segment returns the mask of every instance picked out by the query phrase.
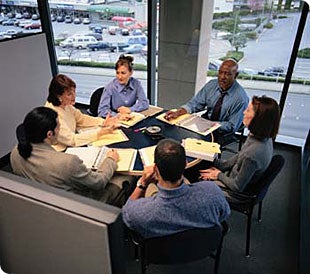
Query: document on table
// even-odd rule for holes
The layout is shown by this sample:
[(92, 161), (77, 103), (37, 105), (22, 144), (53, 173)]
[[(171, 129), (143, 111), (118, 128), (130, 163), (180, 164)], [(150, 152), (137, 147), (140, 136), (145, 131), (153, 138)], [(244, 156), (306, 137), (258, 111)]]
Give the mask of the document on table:
[(97, 147), (105, 146), (111, 144), (127, 141), (129, 140), (128, 138), (122, 130), (118, 129), (116, 130), (114, 130), (113, 133), (105, 134), (98, 140), (91, 143), (93, 147), (94, 146), (99, 146)]
[[(209, 134), (220, 127), (220, 123), (208, 120), (196, 115), (192, 114), (184, 114), (174, 119), (168, 121), (168, 120), (164, 118), (165, 114), (165, 113), (162, 114), (156, 117), (159, 120), (172, 125), (176, 125), (187, 129), (202, 135), (205, 136)], [(176, 111), (176, 109), (172, 109), (172, 111)]]
[(140, 157), (142, 161), (144, 166), (149, 166), (154, 164), (154, 154), (156, 146), (156, 145), (153, 146), (145, 147), (139, 150)]
[(146, 110), (139, 112), (140, 113), (144, 115), (146, 116), (144, 117), (148, 117), (153, 116), (161, 112), (162, 110), (163, 112), (163, 108), (152, 105), (149, 105), (149, 108)]
[(121, 121), (121, 125), (127, 128), (128, 128), (135, 125), (136, 124), (141, 121), (145, 119), (147, 117), (144, 114), (136, 112), (131, 112), (130, 115), (131, 118), (127, 121)]
[[(87, 167), (93, 170), (97, 170), (101, 164), (103, 160), (107, 157), (107, 153), (110, 148), (106, 147), (98, 147), (90, 146), (88, 147), (71, 147), (67, 148), (66, 153), (72, 154), (78, 156), (83, 162)], [(113, 148), (118, 152), (119, 156), (119, 160), (117, 163), (117, 171), (128, 171), (133, 170), (134, 165), (136, 157), (137, 151), (138, 150), (130, 148), (126, 149), (118, 148)]]

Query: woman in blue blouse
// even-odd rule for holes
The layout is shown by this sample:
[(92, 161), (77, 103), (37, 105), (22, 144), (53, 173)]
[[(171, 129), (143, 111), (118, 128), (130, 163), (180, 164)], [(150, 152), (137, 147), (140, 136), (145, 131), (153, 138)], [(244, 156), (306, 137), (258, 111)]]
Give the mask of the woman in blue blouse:
[(102, 95), (98, 109), (98, 116), (106, 117), (109, 112), (113, 116), (119, 113), (120, 119), (124, 120), (128, 119), (131, 112), (139, 112), (145, 110), (149, 107), (149, 103), (144, 91), (141, 85), (140, 81), (132, 77), (133, 71), (133, 60), (134, 60), (132, 56), (126, 56), (122, 54), (119, 58), (115, 65), (116, 77), (109, 83), (107, 85)]

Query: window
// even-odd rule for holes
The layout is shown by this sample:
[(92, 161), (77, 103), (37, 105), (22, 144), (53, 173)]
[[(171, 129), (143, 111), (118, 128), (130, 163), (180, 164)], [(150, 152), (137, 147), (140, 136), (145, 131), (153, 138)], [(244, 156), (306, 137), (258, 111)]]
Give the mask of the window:
[[(289, 6), (279, 6), (273, 5), (265, 0), (261, 5), (242, 4), (234, 5), (225, 13), (214, 12), (212, 31), (212, 41), (214, 46), (210, 48), (209, 61), (209, 76), (216, 76), (216, 70), (211, 70), (224, 58), (231, 57), (239, 60), (239, 75), (238, 80), (244, 87), (250, 98), (254, 95), (267, 95), (279, 101), (288, 67), (301, 14), (300, 9)], [(288, 95), (283, 113), (278, 140), (299, 145), (303, 143), (309, 128), (310, 120), (310, 109), (305, 106), (310, 104), (310, 60), (309, 56), (310, 32), (310, 20), (309, 15), (304, 31), (299, 53), (293, 73)], [(218, 1), (217, 6), (221, 3)]]
[[(59, 72), (69, 75), (77, 84), (77, 102), (88, 104), (90, 99), (91, 93), (99, 87), (105, 85), (115, 77), (115, 70), (111, 69), (121, 53), (127, 54), (124, 50), (131, 44), (139, 44), (146, 45), (147, 15), (147, 5), (145, 2), (127, 1), (94, 1), (94, 4), (89, 3), (90, 1), (70, 1), (70, 4), (58, 4), (53, 1), (49, 1), (50, 10), (55, 42), (55, 47), (58, 63)], [(134, 58), (134, 76), (140, 80), (146, 93), (147, 87), (146, 57), (138, 50), (130, 53)], [(133, 43), (129, 43), (129, 38), (134, 36), (138, 34)], [(94, 35), (87, 38), (88, 35)], [(108, 4), (101, 4), (104, 2)]]
[(0, 41), (14, 38), (23, 37), (35, 33), (42, 32), (41, 25), (40, 17), (37, 6), (37, 1), (35, 0), (26, 4), (21, 1), (1, 1), (0, 8)]

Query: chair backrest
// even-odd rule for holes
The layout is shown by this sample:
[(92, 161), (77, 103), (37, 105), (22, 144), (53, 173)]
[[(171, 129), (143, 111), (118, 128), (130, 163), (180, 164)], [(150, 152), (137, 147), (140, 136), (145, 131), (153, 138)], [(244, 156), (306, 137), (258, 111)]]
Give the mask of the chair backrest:
[(101, 97), (103, 93), (104, 89), (104, 87), (101, 87), (97, 89), (92, 93), (90, 100), (89, 114), (91, 114), (93, 116), (98, 116), (98, 109)]
[(172, 264), (185, 263), (199, 260), (211, 255), (214, 255), (217, 250), (220, 246), (222, 242), (222, 228), (219, 226), (215, 226), (210, 228), (201, 228), (193, 229), (166, 236), (146, 239), (144, 243), (145, 252), (146, 256), (145, 259), (148, 264), (152, 263), (155, 264)]
[(245, 188), (243, 192), (249, 193), (249, 194), (258, 196), (255, 198), (259, 201), (260, 201), (264, 198), (267, 192), (270, 185), (275, 178), (281, 170), (284, 165), (285, 161), (282, 155), (274, 155), (268, 167), (265, 172), (261, 175), (260, 179), (252, 183), (249, 183)]

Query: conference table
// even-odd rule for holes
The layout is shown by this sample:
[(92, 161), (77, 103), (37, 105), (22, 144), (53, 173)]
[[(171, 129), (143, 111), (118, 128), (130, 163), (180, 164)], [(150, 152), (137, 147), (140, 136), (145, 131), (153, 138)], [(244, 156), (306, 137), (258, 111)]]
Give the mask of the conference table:
[[(152, 146), (157, 144), (161, 139), (166, 138), (170, 138), (180, 142), (182, 142), (182, 139), (189, 138), (194, 138), (206, 141), (211, 141), (211, 135), (204, 136), (176, 125), (171, 125), (167, 123), (160, 121), (155, 117), (166, 111), (163, 111), (155, 115), (148, 117), (129, 128), (121, 127), (121, 130), (125, 133), (129, 140), (129, 141), (122, 142), (109, 145), (107, 147), (114, 148), (133, 148), (138, 150), (142, 148)], [(133, 170), (126, 172), (121, 172), (122, 174), (137, 175), (142, 175), (143, 169), (143, 162), (138, 152), (137, 154)], [(138, 129), (153, 126), (159, 126), (161, 129), (161, 134), (154, 137), (150, 135), (144, 130), (138, 131)], [(192, 167), (202, 160), (194, 158), (190, 157), (187, 157), (187, 164), (186, 168)]]

